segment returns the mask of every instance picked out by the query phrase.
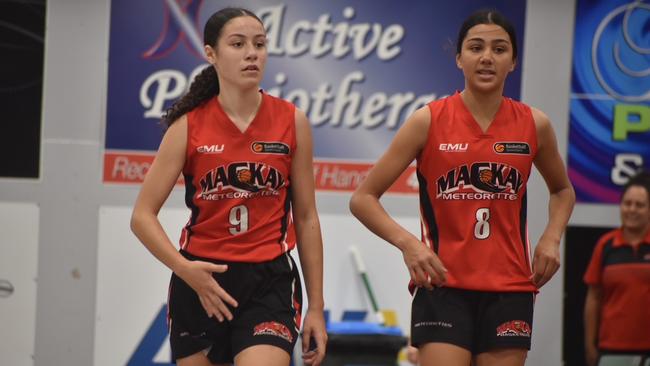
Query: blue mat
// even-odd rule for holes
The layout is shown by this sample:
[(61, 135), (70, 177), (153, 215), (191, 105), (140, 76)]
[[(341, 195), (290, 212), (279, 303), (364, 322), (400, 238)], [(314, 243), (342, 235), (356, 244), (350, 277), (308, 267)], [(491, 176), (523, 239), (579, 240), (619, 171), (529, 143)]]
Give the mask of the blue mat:
[(342, 322), (329, 322), (327, 325), (327, 330), (328, 334), (339, 334), (358, 335), (362, 334), (403, 336), (401, 328), (393, 326), (389, 327), (383, 326), (377, 323), (358, 321), (344, 321)]

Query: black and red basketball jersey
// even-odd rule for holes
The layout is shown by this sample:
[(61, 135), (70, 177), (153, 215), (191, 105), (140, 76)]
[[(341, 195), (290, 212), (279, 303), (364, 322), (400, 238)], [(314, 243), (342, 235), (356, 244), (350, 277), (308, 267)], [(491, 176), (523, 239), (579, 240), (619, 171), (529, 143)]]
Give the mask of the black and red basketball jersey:
[(609, 350), (632, 351), (650, 351), (650, 232), (646, 234), (645, 239), (635, 248), (625, 240), (621, 228), (608, 232), (600, 238), (593, 252), (592, 257), (584, 277), (584, 282), (589, 285), (601, 287), (602, 300), (599, 316), (599, 324), (598, 347)]
[(487, 291), (537, 291), (530, 279), (531, 273), (530, 247), (527, 235), (526, 208), (526, 185), (537, 149), (537, 140), (535, 124), (530, 107), (505, 97), (487, 131), (483, 132), (458, 94), (430, 103), (431, 122), (426, 145), (416, 160), (420, 194), (422, 241), (436, 253), (448, 270), (446, 286), (465, 289)]
[(262, 92), (262, 101), (256, 116), (244, 132), (240, 131), (223, 110), (216, 97), (188, 113), (188, 133), (186, 162), (183, 171), (186, 189), (185, 203), (191, 210), (191, 217), (182, 232), (180, 240), (181, 248), (196, 256), (239, 262), (260, 262), (270, 260), (292, 249), (296, 241), (291, 212), (290, 176), (292, 155), (296, 146), (295, 127), (295, 108), (292, 104)]

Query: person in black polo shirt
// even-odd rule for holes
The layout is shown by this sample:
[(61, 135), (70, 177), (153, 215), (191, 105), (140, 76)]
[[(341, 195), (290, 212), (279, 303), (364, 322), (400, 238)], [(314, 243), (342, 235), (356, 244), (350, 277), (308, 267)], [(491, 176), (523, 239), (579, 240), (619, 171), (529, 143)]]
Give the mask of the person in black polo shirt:
[(640, 173), (629, 181), (623, 189), (620, 205), (621, 227), (607, 233), (599, 239), (584, 277), (588, 290), (584, 308), (585, 344), (586, 359), (589, 366), (596, 365), (600, 355), (611, 353), (639, 353), (650, 354), (650, 173)]

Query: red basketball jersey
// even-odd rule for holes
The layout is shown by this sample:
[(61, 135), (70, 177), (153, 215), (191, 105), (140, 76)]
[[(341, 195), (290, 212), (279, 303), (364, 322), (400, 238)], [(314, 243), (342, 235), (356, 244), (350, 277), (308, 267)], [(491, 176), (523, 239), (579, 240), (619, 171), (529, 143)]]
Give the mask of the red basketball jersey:
[(530, 248), (527, 236), (526, 207), (526, 184), (537, 149), (536, 129), (531, 110), (528, 106), (505, 97), (487, 131), (483, 132), (458, 94), (430, 103), (431, 123), (426, 144), (417, 159), (417, 173), (419, 182), (422, 235), (422, 241), (436, 252), (447, 269), (447, 286), (472, 290), (509, 292), (514, 291), (537, 291), (529, 278), (531, 274)]
[(295, 127), (295, 108), (292, 104), (262, 92), (262, 101), (256, 116), (243, 133), (238, 129), (223, 110), (216, 97), (187, 114), (188, 127), (187, 154), (183, 172), (186, 189), (186, 204), (191, 210), (190, 219), (182, 232), (180, 240), (181, 248), (196, 256), (239, 262), (260, 262), (270, 260), (292, 249), (296, 241), (291, 212), (290, 176), (292, 155), (296, 146)]

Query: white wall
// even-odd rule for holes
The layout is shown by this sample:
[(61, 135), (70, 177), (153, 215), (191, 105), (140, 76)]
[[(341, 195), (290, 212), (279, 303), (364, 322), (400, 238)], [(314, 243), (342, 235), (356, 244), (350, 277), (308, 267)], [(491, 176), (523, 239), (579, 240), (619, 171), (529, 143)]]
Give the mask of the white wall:
[[(25, 325), (34, 328), (33, 346), (26, 340), (27, 349), (32, 348), (35, 365), (92, 365), (97, 359), (94, 349), (97, 341), (112, 342), (96, 331), (106, 318), (95, 318), (107, 314), (98, 304), (104, 295), (97, 286), (107, 272), (100, 267), (105, 255), (98, 242), (123, 246), (128, 229), (125, 224), (129, 208), (137, 193), (137, 187), (106, 186), (101, 183), (101, 174), (105, 119), (106, 76), (108, 53), (108, 26), (110, 5), (108, 0), (49, 0), (47, 6), (46, 59), (44, 83), (43, 135), (41, 178), (36, 181), (0, 179), (0, 202), (28, 203), (39, 207), (38, 220), (31, 220), (38, 243), (37, 259), (26, 259), (25, 266), (38, 266), (37, 299), (25, 300), (35, 306), (35, 325)], [(574, 9), (574, 0), (528, 0), (524, 53), (522, 100), (546, 112), (552, 119), (562, 152), (566, 152), (570, 72)], [(537, 301), (533, 345), (528, 365), (561, 365), (561, 343), (562, 277), (561, 272), (542, 291)], [(371, 279), (382, 279), (396, 272), (391, 281), (402, 283), (401, 254), (359, 230)], [(346, 194), (318, 193), (318, 209), (323, 215), (325, 244), (330, 248), (340, 244), (338, 226), (349, 222)], [(530, 184), (529, 225), (533, 242), (540, 235), (546, 220), (546, 189), (536, 174)], [(608, 206), (582, 205), (577, 208), (571, 222), (578, 224), (608, 224), (617, 218), (616, 209)], [(409, 221), (416, 220), (417, 201), (415, 197), (390, 196), (382, 199), (390, 212)], [(404, 300), (393, 303), (406, 290), (380, 285), (381, 280), (374, 280), (378, 298), (389, 306), (403, 309)], [(110, 206), (118, 216), (113, 227), (102, 226), (100, 206)], [(330, 298), (342, 280), (335, 276), (350, 276), (338, 271), (326, 276), (326, 293)], [(345, 265), (348, 253), (333, 255), (326, 251), (327, 269)], [(29, 241), (20, 233), (9, 233), (0, 244), (3, 250), (11, 244)], [(169, 208), (183, 208), (183, 192), (176, 189), (167, 203)], [(366, 305), (358, 287), (352, 287), (349, 306)], [(23, 314), (34, 313), (27, 305)], [(408, 318), (399, 320), (408, 325)], [(21, 354), (29, 351), (16, 348)]]
[(36, 303), (36, 281), (38, 260), (37, 258), (38, 240), (39, 210), (35, 203), (12, 203), (0, 202), (0, 260), (0, 335), (0, 365), (24, 366), (33, 364), (32, 358), (34, 347)]
[[(572, 1), (552, 0), (554, 1), (528, 1), (527, 18), (524, 45), (525, 52), (522, 81), (522, 100), (544, 111), (552, 121), (556, 134), (560, 151), (567, 152), (568, 131), (570, 74), (575, 6)], [(542, 289), (536, 300), (533, 327), (533, 346), (529, 355), (527, 365), (560, 365), (562, 348), (562, 292), (563, 274), (561, 269)], [(528, 219), (530, 240), (534, 244), (543, 231), (547, 216), (547, 205), (548, 195), (542, 177), (535, 170), (528, 186)]]

